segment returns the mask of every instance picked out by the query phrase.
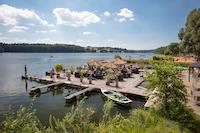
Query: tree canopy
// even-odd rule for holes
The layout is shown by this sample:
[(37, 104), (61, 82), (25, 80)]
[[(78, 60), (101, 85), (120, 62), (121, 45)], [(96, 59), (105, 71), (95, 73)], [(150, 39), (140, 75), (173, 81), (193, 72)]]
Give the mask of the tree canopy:
[(179, 33), (179, 37), (181, 41), (180, 44), (182, 46), (180, 46), (183, 53), (194, 54), (199, 57), (200, 57), (200, 9), (195, 9), (190, 12), (190, 13), (187, 17), (187, 21), (184, 28), (181, 29)]
[(155, 50), (156, 53), (171, 55), (184, 54), (194, 55), (198, 57), (200, 57), (200, 8), (196, 9), (195, 9), (190, 12), (187, 17), (185, 26), (182, 28), (180, 30), (178, 34), (180, 41), (179, 43), (172, 43), (169, 45), (165, 47), (161, 47)]

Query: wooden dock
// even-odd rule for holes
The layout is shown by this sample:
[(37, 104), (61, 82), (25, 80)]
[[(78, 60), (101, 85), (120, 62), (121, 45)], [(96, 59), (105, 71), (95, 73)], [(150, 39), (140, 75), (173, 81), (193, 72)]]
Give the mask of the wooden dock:
[(139, 83), (141, 83), (144, 79), (137, 74), (138, 75), (134, 75), (134, 77), (130, 78), (125, 78), (123, 82), (119, 82), (119, 87), (115, 87), (115, 83), (111, 83), (110, 86), (106, 85), (105, 80), (92, 80), (92, 84), (89, 84), (89, 80), (85, 78), (81, 83), (79, 78), (75, 78), (72, 74), (71, 79), (71, 81), (68, 81), (67, 78), (63, 79), (53, 78), (53, 79), (48, 76), (47, 76), (40, 78), (29, 76), (23, 77), (22, 75), (22, 79), (33, 81), (46, 84), (41, 86), (35, 87), (32, 88), (29, 94), (32, 95), (34, 95), (38, 93), (41, 93), (41, 89), (43, 88), (47, 88), (53, 86), (57, 86), (62, 84), (66, 86), (77, 88), (81, 89), (81, 90), (70, 95), (64, 97), (66, 101), (67, 102), (71, 102), (77, 99), (82, 96), (89, 94), (91, 92), (98, 91), (101, 89), (117, 91), (123, 93), (132, 94), (137, 95), (143, 97), (148, 97), (149, 91), (144, 88), (139, 88), (137, 87)]
[(34, 87), (31, 88), (29, 93), (30, 95), (34, 95), (41, 92), (41, 89), (50, 87), (57, 86), (63, 84), (62, 82), (55, 82), (53, 83), (40, 86)]
[(64, 97), (66, 101), (67, 102), (71, 102), (77, 100), (77, 98), (81, 96), (86, 94), (87, 93), (97, 90), (100, 90), (96, 88), (87, 88), (85, 89), (84, 89), (80, 91), (74, 93), (68, 96), (66, 96)]

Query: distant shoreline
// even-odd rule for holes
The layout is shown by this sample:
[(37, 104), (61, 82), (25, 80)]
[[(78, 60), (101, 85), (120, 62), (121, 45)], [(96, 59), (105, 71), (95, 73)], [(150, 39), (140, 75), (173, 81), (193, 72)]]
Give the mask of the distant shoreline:
[(66, 44), (53, 44), (55, 45), (49, 44), (43, 44), (39, 43), (37, 44), (19, 43), (10, 43), (12, 44), (5, 43), (1, 43), (0, 41), (0, 52), (7, 52), (24, 53), (154, 53), (155, 50), (129, 50), (125, 48), (104, 47), (92, 47), (90, 46), (84, 47), (76, 45)]

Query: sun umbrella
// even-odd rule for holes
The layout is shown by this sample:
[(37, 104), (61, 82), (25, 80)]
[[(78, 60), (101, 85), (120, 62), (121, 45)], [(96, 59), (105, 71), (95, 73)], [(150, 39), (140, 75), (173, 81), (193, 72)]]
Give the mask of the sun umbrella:
[(93, 60), (88, 61), (87, 64), (91, 66), (99, 66), (100, 64), (99, 65), (98, 61), (91, 59)]
[(102, 66), (106, 68), (117, 69), (118, 67), (114, 64), (110, 62), (111, 63), (104, 63)]
[(118, 59), (116, 59), (112, 62), (116, 65), (125, 65), (126, 63), (126, 62), (122, 60), (117, 58)]

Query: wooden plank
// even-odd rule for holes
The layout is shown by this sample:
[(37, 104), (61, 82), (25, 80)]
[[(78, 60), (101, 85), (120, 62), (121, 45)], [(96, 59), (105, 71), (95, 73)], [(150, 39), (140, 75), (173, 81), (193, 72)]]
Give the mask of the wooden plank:
[(63, 97), (67, 100), (74, 99), (72, 98), (77, 97), (87, 92), (95, 90), (97, 88), (88, 88), (84, 89), (80, 91), (74, 93), (68, 96)]
[(57, 82), (49, 84), (36, 87), (31, 88), (30, 90), (33, 91), (38, 89), (47, 88), (49, 87), (59, 85), (64, 83), (61, 82)]

